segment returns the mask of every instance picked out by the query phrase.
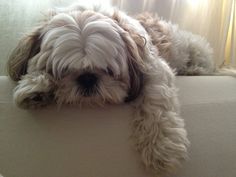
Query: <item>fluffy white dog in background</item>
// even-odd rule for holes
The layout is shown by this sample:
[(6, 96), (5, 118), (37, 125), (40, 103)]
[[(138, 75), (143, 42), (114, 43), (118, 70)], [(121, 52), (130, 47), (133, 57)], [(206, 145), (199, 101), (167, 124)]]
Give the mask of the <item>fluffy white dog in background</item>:
[(9, 75), (15, 81), (19, 82), (14, 91), (14, 100), (19, 107), (26, 108), (38, 108), (53, 102), (60, 105), (65, 104), (92, 105), (117, 104), (130, 101), (135, 108), (132, 125), (134, 142), (144, 164), (158, 176), (175, 170), (187, 156), (187, 147), (189, 143), (184, 126), (184, 121), (179, 116), (179, 105), (176, 90), (174, 83), (175, 73), (183, 75), (201, 75), (212, 74), (214, 70), (213, 63), (211, 59), (212, 50), (206, 40), (201, 37), (178, 29), (178, 27), (148, 14), (141, 14), (133, 18), (120, 11), (111, 9), (107, 12), (94, 8), (85, 8), (78, 5), (74, 5), (68, 8), (52, 11), (41, 25), (25, 36), (20, 42), (10, 57), (8, 64)]

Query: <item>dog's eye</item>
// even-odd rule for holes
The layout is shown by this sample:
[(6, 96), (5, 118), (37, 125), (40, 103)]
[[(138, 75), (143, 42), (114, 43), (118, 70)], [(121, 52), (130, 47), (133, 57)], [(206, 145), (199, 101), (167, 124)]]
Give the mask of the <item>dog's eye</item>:
[(109, 68), (107, 68), (107, 73), (111, 76), (113, 77), (114, 75), (113, 71)]

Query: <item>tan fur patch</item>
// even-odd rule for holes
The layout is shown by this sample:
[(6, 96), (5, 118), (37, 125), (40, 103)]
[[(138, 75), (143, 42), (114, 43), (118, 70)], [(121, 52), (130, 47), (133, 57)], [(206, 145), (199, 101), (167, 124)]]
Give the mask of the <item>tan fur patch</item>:
[(169, 50), (171, 43), (169, 35), (169, 31), (160, 24), (159, 16), (148, 13), (143, 13), (136, 16), (136, 18), (146, 30), (150, 36), (153, 44), (154, 45), (157, 47), (158, 51), (160, 56), (166, 59), (170, 58), (169, 57)]
[(146, 44), (146, 39), (128, 26), (128, 24), (127, 24), (123, 22), (122, 23), (122, 18), (120, 17), (119, 12), (115, 12), (112, 17), (119, 25), (123, 29), (127, 32), (128, 32), (130, 36), (135, 43), (136, 44), (139, 57), (136, 59), (140, 59), (140, 61), (137, 61), (143, 63), (142, 59), (143, 61), (144, 57), (145, 59), (143, 49)]

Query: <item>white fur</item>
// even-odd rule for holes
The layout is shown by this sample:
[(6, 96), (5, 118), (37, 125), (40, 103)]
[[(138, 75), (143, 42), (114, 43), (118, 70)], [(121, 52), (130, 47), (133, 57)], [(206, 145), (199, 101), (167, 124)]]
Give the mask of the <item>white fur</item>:
[[(100, 15), (93, 16), (83, 21), (76, 21), (76, 18), (81, 14), (76, 12), (72, 12), (69, 14), (61, 13), (55, 16), (49, 23), (48, 27), (45, 29), (40, 53), (31, 61), (33, 70), (37, 69), (40, 70), (45, 67), (48, 70), (52, 69), (53, 75), (60, 78), (63, 70), (74, 70), (90, 68), (94, 70), (94, 67), (105, 70), (109, 67), (111, 67), (116, 75), (122, 74), (127, 76), (127, 70), (125, 50), (124, 44), (119, 35), (119, 27), (110, 19), (104, 16)], [(28, 70), (31, 71), (31, 64)]]

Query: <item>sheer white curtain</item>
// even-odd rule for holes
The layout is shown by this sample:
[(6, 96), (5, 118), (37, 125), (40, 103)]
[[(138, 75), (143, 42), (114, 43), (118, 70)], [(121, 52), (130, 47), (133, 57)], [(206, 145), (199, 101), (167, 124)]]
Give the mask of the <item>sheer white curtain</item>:
[(181, 28), (203, 36), (209, 41), (214, 50), (214, 58), (217, 66), (227, 65), (236, 67), (236, 57), (235, 53), (236, 49), (236, 18), (235, 7), (236, 5), (235, 0), (128, 0), (113, 0), (113, 3), (120, 8), (132, 14), (138, 13), (144, 11), (148, 11), (152, 12), (157, 13), (166, 20), (178, 24)]
[(46, 9), (56, 6), (67, 6), (74, 2), (89, 3), (100, 3), (104, 5), (112, 4), (132, 15), (143, 11), (148, 11), (157, 13), (166, 20), (170, 20), (174, 23), (178, 24), (183, 29), (188, 30), (206, 37), (214, 49), (214, 56), (217, 66), (221, 66), (222, 64), (236, 67), (236, 58), (235, 54), (236, 48), (236, 11), (235, 13), (236, 0), (8, 0), (0, 0), (0, 58), (0, 75), (5, 74), (4, 67), (8, 56), (16, 44), (22, 34), (29, 30), (29, 29), (36, 24), (39, 18)]

